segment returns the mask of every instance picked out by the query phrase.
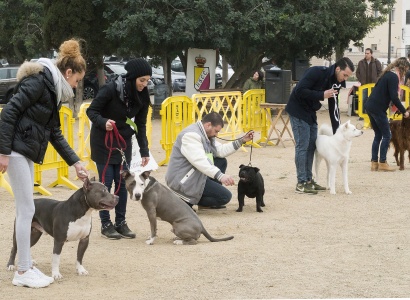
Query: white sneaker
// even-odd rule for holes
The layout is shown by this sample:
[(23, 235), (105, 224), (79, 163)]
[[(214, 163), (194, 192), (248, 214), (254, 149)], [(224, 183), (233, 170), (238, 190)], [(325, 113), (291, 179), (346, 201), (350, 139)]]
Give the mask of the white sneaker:
[(46, 280), (51, 284), (54, 282), (54, 278), (46, 275), (43, 273), (37, 268), (33, 266), (32, 269), (33, 271), (39, 275), (39, 277)]
[(13, 285), (18, 286), (24, 286), (32, 288), (41, 288), (49, 286), (50, 282), (40, 277), (33, 269), (30, 269), (20, 275), (17, 270), (12, 281)]

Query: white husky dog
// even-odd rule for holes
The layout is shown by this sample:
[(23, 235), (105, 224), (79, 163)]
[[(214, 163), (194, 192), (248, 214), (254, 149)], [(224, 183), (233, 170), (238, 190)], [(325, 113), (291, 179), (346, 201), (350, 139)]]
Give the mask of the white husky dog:
[(319, 166), (322, 159), (326, 160), (327, 170), (327, 189), (330, 189), (330, 194), (336, 194), (335, 187), (336, 169), (339, 164), (342, 168), (342, 172), (344, 185), (345, 194), (351, 194), (348, 184), (348, 163), (350, 150), (353, 138), (363, 135), (363, 131), (359, 130), (353, 125), (351, 124), (349, 119), (346, 123), (341, 124), (334, 135), (332, 129), (329, 125), (325, 124), (322, 125), (319, 130), (316, 142), (315, 161), (315, 173), (316, 171), (315, 181), (318, 181)]

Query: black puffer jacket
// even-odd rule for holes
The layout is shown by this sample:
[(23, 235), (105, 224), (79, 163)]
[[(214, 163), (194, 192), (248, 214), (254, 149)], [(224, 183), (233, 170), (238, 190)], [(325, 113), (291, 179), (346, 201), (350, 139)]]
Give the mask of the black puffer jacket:
[(38, 164), (42, 164), (49, 141), (69, 166), (80, 160), (79, 158), (68, 144), (61, 131), (60, 126), (59, 111), (61, 104), (57, 107), (57, 98), (52, 76), (50, 71), (38, 63), (27, 62), (20, 67), (18, 78), (21, 79), (18, 90), (11, 99), (9, 103), (4, 107), (0, 115), (0, 153), (7, 155), (14, 151), (23, 155)]
[[(122, 136), (126, 143), (125, 155), (127, 162), (131, 162), (132, 146), (132, 135), (135, 134), (140, 150), (141, 157), (148, 157), (149, 153), (148, 142), (146, 134), (146, 129), (147, 115), (150, 103), (150, 99), (146, 86), (143, 91), (139, 93), (140, 104), (135, 101), (128, 110), (124, 100), (122, 89), (122, 78), (118, 77), (117, 79), (108, 83), (101, 88), (89, 107), (86, 112), (92, 123), (90, 135), (91, 156), (92, 160), (99, 164), (105, 164), (109, 155), (109, 151), (105, 144), (106, 128), (106, 123), (109, 119), (114, 120), (119, 133)], [(122, 157), (119, 151), (112, 151), (109, 164), (118, 164), (122, 162)], [(126, 122), (128, 118), (133, 119), (138, 129), (137, 134)], [(113, 148), (119, 147), (114, 137)]]

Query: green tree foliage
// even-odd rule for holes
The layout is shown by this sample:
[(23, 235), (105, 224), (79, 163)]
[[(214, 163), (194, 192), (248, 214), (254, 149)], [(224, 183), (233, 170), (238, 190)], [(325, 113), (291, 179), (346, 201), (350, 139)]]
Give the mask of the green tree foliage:
[(25, 59), (29, 59), (39, 54), (46, 55), (46, 49), (43, 42), (43, 31), (42, 27), (43, 21), (43, 9), (42, 2), (37, 0), (0, 0), (0, 57), (6, 57), (10, 63), (22, 63)]
[(189, 47), (218, 49), (235, 69), (235, 74), (226, 87), (241, 86), (252, 71), (261, 67), (263, 56), (271, 57), (281, 64), (292, 61), (295, 57), (328, 56), (335, 51), (341, 52), (347, 47), (350, 41), (360, 41), (376, 25), (385, 20), (384, 16), (375, 18), (372, 11), (377, 10), (382, 14), (387, 12), (388, 6), (393, 4), (396, 0), (377, 0), (369, 1), (369, 8), (364, 1), (356, 0), (268, 0), (264, 1), (254, 0), (222, 0), (218, 1), (204, 0), (191, 1), (187, 0), (130, 0), (124, 1), (114, 0), (107, 6), (106, 17), (116, 16), (107, 33), (110, 39), (120, 39), (123, 47), (136, 50), (142, 55), (146, 54), (172, 58), (178, 54), (186, 67), (186, 59), (184, 55)]
[[(105, 31), (109, 26), (110, 20), (102, 17), (105, 7), (107, 1), (101, 0), (88, 1), (78, 0), (65, 1), (57, 0), (44, 0), (45, 15), (44, 26), (45, 36), (44, 34), (45, 44), (51, 48), (58, 49), (59, 45), (64, 41), (71, 38), (76, 38), (82, 41), (82, 51), (87, 62), (89, 70), (98, 69), (100, 85), (104, 84), (103, 61), (103, 55), (113, 53), (118, 46), (115, 39), (110, 41), (105, 38)], [(70, 107), (74, 112), (74, 116), (76, 116), (83, 99), (83, 86), (81, 83), (77, 88), (75, 101), (70, 103)]]
[[(188, 48), (205, 48), (218, 49), (232, 66), (236, 72), (226, 87), (240, 86), (253, 70), (261, 67), (263, 57), (274, 58), (279, 65), (289, 64), (296, 57), (326, 57), (335, 52), (340, 56), (351, 41), (360, 42), (369, 31), (386, 19), (386, 13), (396, 0), (286, 0), (218, 0), (93, 0), (89, 1), (75, 0), (70, 1), (52, 0), (44, 0), (45, 15), (44, 22), (39, 2), (35, 0), (0, 0), (0, 53), (9, 54), (13, 52), (15, 57), (26, 57), (31, 45), (44, 45), (56, 48), (64, 39), (74, 36), (84, 39), (87, 57), (100, 57), (104, 54), (116, 53), (122, 55), (160, 57), (170, 80), (170, 62), (176, 55), (180, 56), (182, 63), (186, 68), (186, 54)], [(27, 25), (33, 19), (37, 21), (36, 26)], [(379, 11), (381, 17), (374, 17), (373, 11)], [(32, 28), (31, 34), (27, 34), (27, 28)], [(100, 59), (96, 62), (101, 65)]]

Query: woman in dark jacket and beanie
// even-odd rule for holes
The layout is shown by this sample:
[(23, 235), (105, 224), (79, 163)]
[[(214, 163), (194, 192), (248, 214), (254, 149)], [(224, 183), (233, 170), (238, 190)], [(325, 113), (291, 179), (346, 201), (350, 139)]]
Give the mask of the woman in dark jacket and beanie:
[[(120, 168), (126, 169), (131, 160), (132, 146), (132, 135), (136, 134), (142, 160), (142, 166), (146, 165), (149, 160), (148, 140), (146, 134), (146, 125), (148, 110), (151, 104), (147, 85), (152, 73), (152, 67), (142, 58), (138, 58), (129, 61), (125, 66), (127, 72), (124, 78), (120, 76), (102, 87), (88, 109), (87, 114), (92, 123), (90, 136), (91, 158), (96, 164), (100, 179), (110, 190), (114, 181), (116, 192), (118, 189), (119, 202), (115, 208), (115, 225), (111, 221), (109, 211), (99, 211), (102, 225), (101, 232), (102, 236), (109, 239), (132, 238), (136, 236), (128, 227), (125, 219), (127, 202), (127, 193), (124, 180), (120, 180)], [(113, 123), (117, 128), (119, 133), (126, 142), (126, 148), (124, 152), (126, 164), (124, 164), (121, 152), (117, 150), (112, 151), (108, 162), (107, 162), (110, 152), (105, 143), (106, 132), (113, 130)], [(137, 128), (137, 132), (126, 122), (132, 118)], [(115, 139), (112, 148), (122, 148)], [(101, 177), (105, 171), (105, 178)]]
[(403, 84), (404, 77), (406, 73), (410, 68), (410, 64), (405, 57), (402, 57), (397, 59), (385, 68), (372, 91), (368, 99), (364, 105), (374, 131), (375, 135), (372, 145), (371, 156), (371, 171), (395, 171), (395, 169), (389, 166), (386, 160), (387, 152), (391, 138), (391, 133), (388, 119), (386, 112), (391, 102), (398, 108), (405, 118), (409, 118), (409, 114), (401, 103), (399, 96), (399, 90), (400, 84)]
[(15, 229), (18, 252), (18, 264), (12, 283), (17, 286), (27, 286), (33, 288), (47, 287), (54, 279), (45, 275), (33, 265), (30, 252), (30, 240), (31, 224), (35, 211), (33, 195), (34, 175), (34, 163), (42, 164), (49, 141), (69, 166), (74, 165), (78, 177), (83, 180), (88, 176), (87, 170), (81, 166), (79, 158), (71, 148), (62, 134), (60, 127), (59, 110), (63, 102), (74, 96), (73, 89), (84, 76), (86, 66), (85, 61), (81, 54), (78, 41), (72, 39), (65, 42), (60, 46), (56, 63), (43, 57), (36, 62), (26, 62), (19, 68), (17, 76), (19, 82), (16, 90), (10, 101), (3, 109), (0, 116), (0, 172), (7, 172), (15, 198), (16, 214)]

